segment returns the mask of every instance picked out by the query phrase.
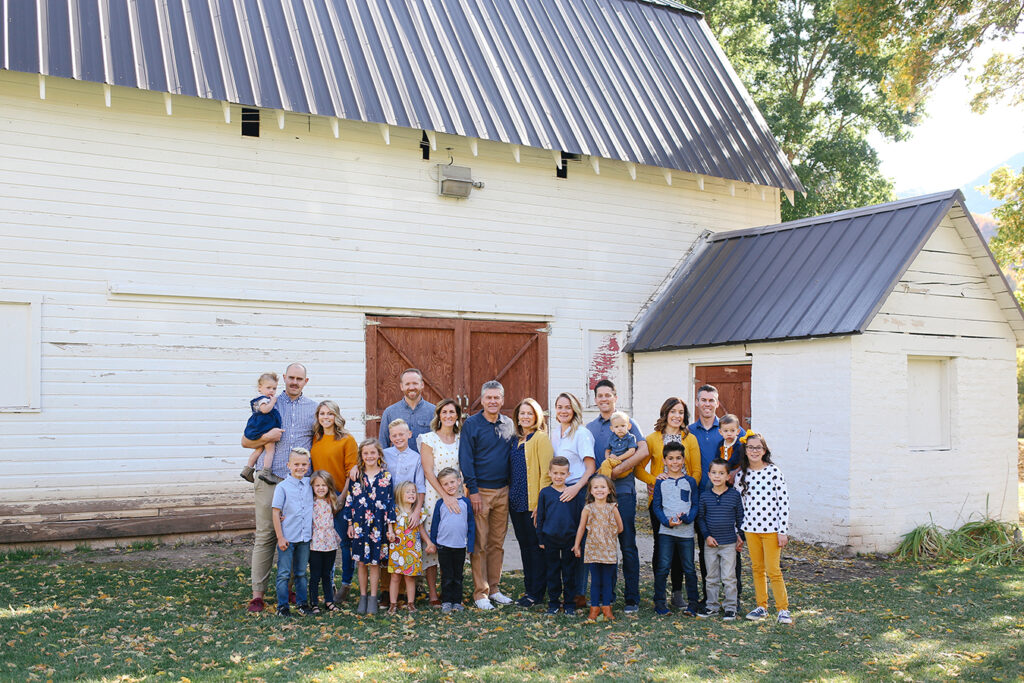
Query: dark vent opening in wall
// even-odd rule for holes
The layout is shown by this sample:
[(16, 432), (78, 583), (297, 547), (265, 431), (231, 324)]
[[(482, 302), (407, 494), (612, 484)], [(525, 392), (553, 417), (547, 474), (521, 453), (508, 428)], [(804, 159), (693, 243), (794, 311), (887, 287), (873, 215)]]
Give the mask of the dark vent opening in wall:
[(426, 160), (430, 160), (430, 142), (428, 137), (425, 131), (423, 131), (420, 146), (422, 154), (422, 159)]
[(556, 168), (556, 177), (564, 179), (568, 177), (568, 161), (581, 161), (581, 155), (577, 153), (560, 152), (561, 160), (561, 166)]
[(242, 108), (241, 123), (241, 133), (243, 136), (256, 137), (260, 137), (260, 110), (253, 108)]

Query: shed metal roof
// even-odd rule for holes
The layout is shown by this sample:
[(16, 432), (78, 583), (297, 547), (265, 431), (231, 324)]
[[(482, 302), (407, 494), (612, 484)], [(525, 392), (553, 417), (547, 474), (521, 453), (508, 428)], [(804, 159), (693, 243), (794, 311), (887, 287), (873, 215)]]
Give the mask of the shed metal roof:
[[(941, 221), (958, 204), (957, 215), (970, 221), (961, 191), (955, 190), (771, 226), (718, 233), (706, 238), (634, 325), (625, 352), (641, 352), (860, 333), (866, 328)], [(993, 266), (986, 274), (1019, 339), (1024, 339), (1024, 316), (972, 220), (974, 249)]]
[(231, 102), (244, 105), (392, 125), (621, 160), (797, 191), (803, 187), (699, 13), (673, 0), (277, 0), (18, 0), (1, 3), (0, 68)]

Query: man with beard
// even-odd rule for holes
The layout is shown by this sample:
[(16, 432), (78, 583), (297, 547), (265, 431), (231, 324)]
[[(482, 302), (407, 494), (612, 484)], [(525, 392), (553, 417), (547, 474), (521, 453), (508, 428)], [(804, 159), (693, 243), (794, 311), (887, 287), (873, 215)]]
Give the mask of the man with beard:
[(388, 427), (395, 419), (401, 419), (406, 422), (412, 432), (409, 443), (413, 449), (418, 452), (419, 448), (418, 440), (421, 435), (431, 431), (430, 423), (434, 416), (435, 405), (422, 398), (422, 394), (424, 387), (422, 372), (415, 368), (409, 368), (400, 375), (400, 387), (404, 398), (387, 407), (382, 414), (380, 423), (379, 438), (384, 448), (392, 447), (388, 432)]

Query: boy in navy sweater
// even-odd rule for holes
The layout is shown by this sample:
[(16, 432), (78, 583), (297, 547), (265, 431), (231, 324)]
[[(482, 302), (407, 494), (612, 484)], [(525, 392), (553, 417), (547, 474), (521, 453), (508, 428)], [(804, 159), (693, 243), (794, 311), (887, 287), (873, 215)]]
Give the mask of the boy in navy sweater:
[(709, 478), (713, 486), (700, 496), (697, 524), (705, 542), (704, 553), (707, 563), (706, 606), (697, 613), (697, 617), (706, 618), (719, 612), (719, 584), (725, 585), (724, 620), (735, 620), (738, 603), (736, 558), (745, 543), (741, 526), (743, 519), (743, 508), (741, 496), (735, 488), (728, 486), (729, 461), (717, 457), (709, 466)]
[(549, 603), (547, 614), (554, 615), (559, 611), (559, 595), (562, 595), (562, 607), (566, 616), (575, 615), (576, 576), (579, 572), (578, 559), (572, 551), (580, 519), (580, 494), (573, 500), (562, 502), (559, 498), (565, 490), (565, 481), (568, 475), (570, 464), (566, 457), (556, 456), (551, 459), (548, 474), (553, 484), (542, 489), (539, 495), (535, 521), (540, 549), (544, 550), (544, 559), (547, 576)]
[(699, 598), (694, 560), (695, 535), (693, 523), (698, 511), (699, 497), (696, 481), (685, 473), (684, 448), (680, 442), (665, 444), (663, 453), (666, 478), (657, 480), (651, 505), (660, 523), (658, 553), (655, 562), (654, 600), (656, 614), (663, 615), (670, 613), (665, 598), (667, 579), (674, 555), (679, 555), (682, 564), (688, 603), (684, 613), (689, 616), (696, 616)]
[[(470, 499), (460, 495), (457, 501), (459, 508), (458, 514), (449, 510), (444, 500), (438, 500), (433, 510), (430, 531), (430, 538), (437, 548), (437, 553), (442, 585), (442, 614), (463, 610), (463, 575), (466, 552), (473, 553), (475, 538), (475, 520)], [(438, 482), (447, 494), (454, 497), (459, 495), (462, 483), (458, 471), (452, 468), (444, 468), (437, 475)]]

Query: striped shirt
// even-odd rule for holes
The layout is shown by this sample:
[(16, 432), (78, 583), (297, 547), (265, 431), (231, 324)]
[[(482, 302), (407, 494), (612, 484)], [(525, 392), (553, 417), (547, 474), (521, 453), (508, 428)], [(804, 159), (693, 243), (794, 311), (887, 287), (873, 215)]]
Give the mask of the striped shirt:
[(710, 489), (700, 494), (697, 527), (703, 537), (712, 536), (719, 545), (727, 545), (735, 543), (737, 539), (737, 529), (742, 529), (743, 515), (743, 505), (740, 493), (734, 488), (728, 486), (723, 493), (719, 494)]
[[(281, 426), (284, 431), (281, 439), (276, 445), (271, 469), (274, 474), (285, 478), (290, 476), (287, 467), (288, 458), (292, 449), (299, 447), (307, 449), (311, 448), (313, 431), (315, 420), (316, 402), (301, 395), (293, 401), (286, 393), (282, 392), (279, 396), (275, 408), (281, 416)], [(257, 464), (257, 469), (263, 469), (263, 456), (261, 455)]]

